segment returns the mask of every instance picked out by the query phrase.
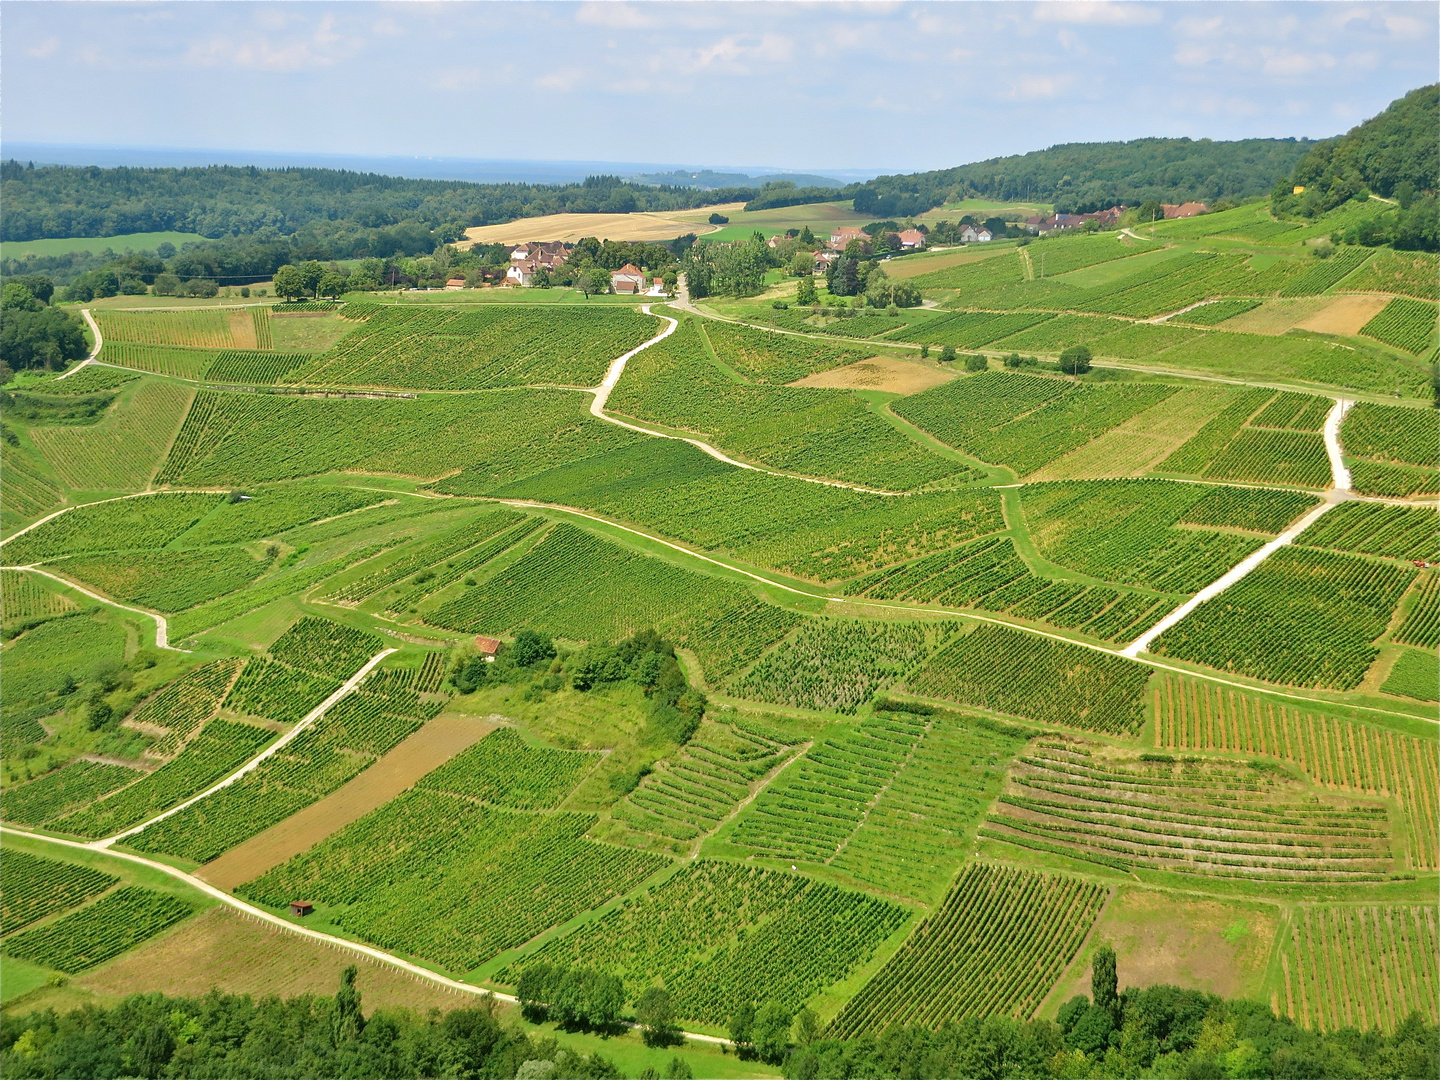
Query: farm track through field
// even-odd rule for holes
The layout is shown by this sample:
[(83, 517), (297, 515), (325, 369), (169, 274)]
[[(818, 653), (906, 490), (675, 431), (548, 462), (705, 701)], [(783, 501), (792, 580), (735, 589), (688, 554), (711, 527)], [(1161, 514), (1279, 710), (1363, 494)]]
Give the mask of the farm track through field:
[(97, 358), (103, 345), (103, 338), (97, 322), (88, 308), (82, 308), (81, 313), (82, 317), (89, 326), (94, 336), (94, 345), (85, 359), (75, 366), (57, 377), (56, 381), (60, 381), (74, 374), (83, 368), (97, 363)]
[[(450, 978), (377, 948), (301, 926), (246, 902), (179, 868), (124, 851), (108, 850), (107, 854), (164, 873), (185, 883), (250, 917), (278, 928), (327, 945), (371, 958), (455, 991), (481, 997), (489, 993), (497, 1000), (510, 1004), (519, 1004), (516, 997)], [(31, 832), (0, 824), (0, 832), (81, 850), (93, 850), (96, 845)], [(685, 1039), (722, 1046), (729, 1045), (729, 1039), (698, 1033), (680, 1032)]]
[(168, 645), (168, 623), (164, 616), (157, 613), (123, 604), (103, 596), (75, 582), (34, 566), (6, 566), (2, 569), (34, 573), (51, 579), (105, 604), (152, 619), (156, 622), (155, 640), (157, 648), (186, 653), (193, 651)]
[(1332, 486), (1325, 494), (1325, 501), (1307, 513), (1293, 525), (1239, 563), (1166, 616), (1121, 651), (1126, 657), (1136, 658), (1162, 633), (1178, 623), (1201, 605), (1219, 595), (1257, 568), (1276, 551), (1291, 544), (1320, 517), (1341, 503), (1351, 498), (1349, 470), (1345, 467), (1339, 439), (1339, 430), (1344, 417), (1354, 402), (1344, 398), (1337, 398), (1324, 423), (1323, 435), (1332, 473)]
[[(679, 326), (678, 320), (661, 315), (668, 325), (658, 335), (612, 361), (602, 382), (590, 391), (594, 397), (589, 411), (598, 419), (641, 434), (687, 442), (714, 459), (733, 467), (832, 487), (843, 488), (867, 494), (900, 497), (903, 493), (871, 488), (841, 481), (829, 480), (771, 469), (742, 462), (728, 456), (710, 444), (698, 439), (665, 433), (617, 419), (603, 411), (608, 398), (624, 372), (626, 364), (635, 355), (671, 335)], [(652, 314), (650, 304), (644, 304), (640, 309), (647, 315)]]
[(109, 849), (117, 842), (142, 831), (146, 828), (185, 809), (232, 784), (255, 769), (263, 762), (287, 745), (324, 716), (326, 712), (355, 689), (372, 670), (386, 657), (399, 650), (393, 646), (382, 650), (369, 659), (361, 668), (323, 701), (302, 718), (295, 726), (229, 775), (193, 797), (123, 832), (92, 842), (86, 846), (96, 849)]

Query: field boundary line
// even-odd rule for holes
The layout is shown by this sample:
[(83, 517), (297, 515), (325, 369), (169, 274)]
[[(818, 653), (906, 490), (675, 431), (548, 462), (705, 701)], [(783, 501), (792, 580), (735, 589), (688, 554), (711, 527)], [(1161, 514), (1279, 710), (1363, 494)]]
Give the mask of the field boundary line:
[(184, 653), (193, 651), (173, 646), (168, 643), (168, 623), (164, 616), (154, 612), (120, 603), (97, 593), (72, 581), (33, 565), (28, 566), (5, 566), (0, 568), (17, 571), (35, 573), (51, 579), (105, 604), (153, 619), (156, 624), (155, 639), (157, 648)]
[[(517, 997), (454, 979), (374, 947), (298, 925), (244, 901), (176, 867), (127, 852), (105, 849), (105, 854), (160, 871), (189, 885), (231, 907), (260, 921), (300, 936), (366, 956), (456, 991), (482, 997), (488, 994), (501, 1001), (512, 1004), (520, 1003)], [(86, 851), (95, 849), (93, 845), (0, 825), (0, 832)], [(687, 1039), (722, 1046), (729, 1044), (729, 1040), (715, 1036), (681, 1031), (681, 1035)]]
[[(710, 444), (698, 439), (656, 431), (621, 420), (606, 413), (604, 408), (609, 396), (622, 375), (628, 360), (647, 348), (668, 337), (678, 329), (679, 321), (664, 315), (655, 315), (669, 324), (656, 336), (612, 361), (602, 382), (598, 386), (585, 390), (594, 395), (590, 409), (591, 414), (604, 421), (641, 434), (688, 443), (715, 459), (733, 467), (806, 482), (858, 491), (862, 493), (899, 498), (903, 493), (870, 488), (841, 481), (824, 479), (783, 472), (743, 462), (730, 457)], [(640, 309), (647, 315), (652, 315), (650, 304), (643, 304)]]
[(331, 708), (355, 689), (364, 678), (387, 656), (398, 651), (397, 646), (382, 650), (371, 658), (336, 690), (285, 733), (232, 773), (198, 794), (171, 808), (127, 830), (84, 846), (95, 849), (109, 849), (113, 844), (185, 809), (233, 783), (255, 769), (319, 720)]

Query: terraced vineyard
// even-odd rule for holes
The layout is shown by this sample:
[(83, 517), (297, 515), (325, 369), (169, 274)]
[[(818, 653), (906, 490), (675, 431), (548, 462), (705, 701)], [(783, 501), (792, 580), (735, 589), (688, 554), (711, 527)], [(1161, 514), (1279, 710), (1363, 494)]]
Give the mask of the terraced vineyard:
[(1440, 869), (1440, 751), (1433, 742), (1301, 709), (1290, 703), (1167, 674), (1155, 688), (1156, 748), (1258, 754), (1293, 763), (1317, 783), (1335, 790), (1396, 797), (1407, 818), (1409, 860), (1418, 870)]
[(192, 391), (183, 385), (157, 380), (147, 380), (113, 407), (100, 422), (88, 426), (35, 428), (30, 437), (65, 484), (74, 489), (132, 491), (146, 488), (177, 430), (191, 402)]
[(1127, 871), (1137, 867), (1175, 873), (1271, 881), (1382, 881), (1391, 868), (1390, 827), (1384, 806), (1307, 800), (1295, 784), (1239, 764), (1127, 760), (1104, 754), (1099, 746), (1053, 741), (1041, 743), (1018, 762), (980, 835), (1019, 846), (1066, 854), (1075, 859)]
[(1416, 354), (1427, 353), (1435, 348), (1437, 327), (1437, 311), (1435, 304), (1403, 298), (1397, 298), (1390, 301), (1385, 308), (1361, 329), (1361, 334)]
[(1408, 609), (1401, 624), (1394, 633), (1394, 640), (1400, 643), (1434, 649), (1440, 645), (1440, 575), (1433, 571), (1428, 571), (1419, 577)]
[(140, 771), (119, 765), (78, 760), (20, 786), (9, 788), (0, 810), (3, 820), (29, 826), (38, 826), (55, 819), (143, 776)]
[(938, 909), (919, 926), (895, 956), (844, 1007), (830, 1024), (829, 1033), (840, 1038), (879, 1033), (893, 1024), (917, 1024), (933, 1027), (962, 1018), (1000, 1014), (1025, 1018), (1031, 1014), (1079, 948), (1108, 893), (1105, 887), (1076, 879), (1011, 869), (977, 862), (968, 868)]
[(252, 322), (249, 313), (242, 310), (234, 312), (212, 308), (193, 310), (148, 312), (144, 311), (95, 310), (93, 314), (107, 343), (153, 346), (181, 346), (203, 348), (234, 348), (237, 344), (232, 331), (233, 315), (238, 315), (247, 323)]
[(159, 740), (149, 749), (154, 756), (164, 756), (174, 752), (217, 710), (232, 684), (240, 665), (234, 659), (222, 659), (193, 669), (167, 685), (143, 702), (127, 719), (129, 726), (160, 735)]
[(767, 733), (753, 725), (738, 721), (728, 724), (704, 723), (676, 757), (645, 777), (612, 814), (630, 828), (687, 843), (715, 829), (751, 792), (753, 785), (787, 760), (794, 751), (774, 733)]

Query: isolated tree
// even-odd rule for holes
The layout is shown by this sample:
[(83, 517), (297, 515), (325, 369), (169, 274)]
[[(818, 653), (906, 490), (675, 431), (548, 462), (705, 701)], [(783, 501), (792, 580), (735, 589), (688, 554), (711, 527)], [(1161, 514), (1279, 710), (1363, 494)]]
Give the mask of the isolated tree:
[(511, 657), (517, 666), (527, 667), (539, 662), (555, 658), (556, 652), (552, 639), (533, 630), (522, 629), (517, 634), (511, 649)]
[(299, 267), (292, 264), (288, 264), (278, 268), (274, 273), (273, 282), (276, 295), (288, 300), (297, 299), (307, 294), (305, 279)]
[(1004, 358), (1004, 363), (1007, 368), (1019, 368), (1022, 364), (1022, 360), (1018, 353), (1011, 353)]
[(359, 1039), (366, 1023), (361, 1008), (361, 996), (355, 985), (358, 968), (352, 964), (341, 972), (340, 985), (335, 998), (334, 1031), (333, 1036), (335, 1046)]
[(316, 296), (326, 272), (322, 264), (316, 260), (309, 260), (297, 268), (304, 283), (306, 293), (312, 296)]
[(981, 354), (968, 354), (966, 358), (965, 367), (967, 372), (973, 373), (988, 370), (988, 362), (986, 357)]
[(817, 303), (818, 295), (814, 281), (812, 276), (801, 277), (797, 287), (796, 300), (797, 304), (808, 306)]
[(752, 1040), (759, 1058), (777, 1065), (782, 1059), (787, 1048), (792, 1018), (790, 1014), (780, 1002), (768, 1001), (757, 1010), (752, 1027)]
[(669, 992), (659, 987), (651, 986), (642, 993), (636, 1004), (636, 1018), (642, 1029), (644, 1042), (651, 1046), (665, 1046), (677, 1041), (678, 1031), (674, 1018), (673, 1002)]
[(332, 298), (337, 297), (347, 290), (348, 284), (347, 278), (335, 272), (327, 271), (321, 278), (318, 289), (318, 294), (324, 296)]
[(920, 354), (922, 359), (928, 359), (930, 350), (930, 346), (927, 344), (922, 344)]
[(755, 1007), (749, 1003), (744, 1003), (738, 1007), (729, 1020), (728, 1029), (728, 1034), (738, 1051), (747, 1051), (753, 1048), (753, 1028), (755, 1017)]
[(1091, 370), (1092, 353), (1087, 345), (1079, 344), (1067, 348), (1060, 354), (1059, 361), (1060, 370), (1065, 374), (1074, 375), (1083, 375)]
[(819, 1016), (814, 1010), (807, 1007), (801, 1009), (794, 1019), (793, 1024), (793, 1034), (795, 1043), (802, 1047), (809, 1045), (819, 1038), (821, 1027)]
[(946, 363), (953, 363), (956, 358), (956, 351), (953, 345), (947, 344), (943, 346), (940, 358), (941, 362)]
[(1092, 958), (1092, 999), (1095, 1006), (1109, 1010), (1113, 1015), (1118, 1009), (1118, 983), (1115, 951), (1108, 945), (1101, 945)]

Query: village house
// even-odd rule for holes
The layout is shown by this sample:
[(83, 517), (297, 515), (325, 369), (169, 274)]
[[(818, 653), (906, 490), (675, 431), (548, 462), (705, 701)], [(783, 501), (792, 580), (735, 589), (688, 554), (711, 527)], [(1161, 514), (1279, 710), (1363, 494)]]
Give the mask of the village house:
[(833, 262), (837, 256), (833, 253), (829, 252), (813, 252), (814, 264), (814, 271), (818, 273), (825, 273)]
[(1209, 206), (1201, 202), (1188, 202), (1180, 204), (1162, 204), (1165, 219), (1176, 219), (1187, 218), (1211, 212)]
[(478, 654), (484, 657), (487, 662), (493, 662), (502, 643), (495, 638), (480, 635), (475, 638), (475, 646)]
[(661, 297), (667, 295), (662, 277), (656, 276), (651, 278), (651, 286), (646, 295)]
[(902, 249), (912, 250), (926, 247), (926, 235), (917, 229), (907, 229), (898, 234)]
[(453, 277), (448, 279), (445, 285), (445, 290), (459, 290), (465, 288), (466, 282), (463, 277)]
[(983, 242), (991, 242), (993, 233), (983, 225), (966, 225), (961, 229), (960, 238), (962, 243)]
[(868, 243), (869, 237), (862, 229), (851, 227), (838, 227), (831, 235), (829, 243), (831, 247), (838, 251), (843, 251), (852, 240), (860, 240)]
[(505, 277), (505, 284), (512, 285), (527, 286), (536, 283), (539, 267), (535, 261), (527, 259), (519, 262), (512, 262), (507, 269)]
[(628, 263), (611, 273), (611, 287), (616, 294), (627, 294), (638, 295), (646, 288), (646, 275), (639, 269), (632, 264)]
[(778, 247), (778, 246), (785, 237), (779, 233), (771, 236), (766, 242), (768, 248), (772, 250)]

